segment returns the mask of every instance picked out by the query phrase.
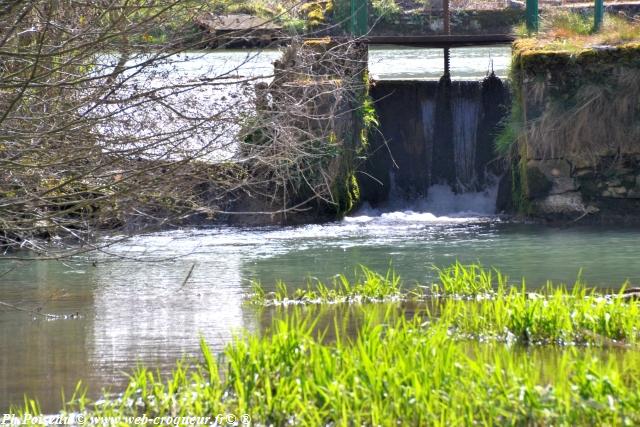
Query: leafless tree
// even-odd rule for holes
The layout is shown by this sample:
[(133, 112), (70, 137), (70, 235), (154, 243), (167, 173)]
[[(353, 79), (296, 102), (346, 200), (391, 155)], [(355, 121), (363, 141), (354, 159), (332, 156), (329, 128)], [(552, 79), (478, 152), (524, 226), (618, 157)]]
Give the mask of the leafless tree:
[[(333, 204), (331, 164), (343, 145), (332, 121), (340, 109), (343, 113), (354, 105), (346, 96), (362, 83), (344, 62), (349, 60), (349, 44), (327, 50), (313, 60), (324, 61), (322, 73), (312, 66), (297, 67), (277, 78), (242, 74), (251, 58), (224, 69), (211, 68), (199, 73), (185, 72), (198, 54), (189, 51), (203, 43), (185, 27), (175, 27), (175, 22), (190, 23), (202, 10), (202, 2), (187, 0), (24, 0), (4, 2), (0, 9), (0, 243), (4, 248), (24, 247), (43, 252), (52, 250), (41, 238), (56, 236), (59, 242), (90, 243), (96, 230), (142, 231), (198, 219), (205, 222), (242, 210), (237, 201), (262, 200), (251, 209), (266, 214), (289, 212), (314, 199)], [(327, 72), (327, 60), (340, 57), (340, 65)], [(256, 102), (255, 83), (267, 88), (260, 91)]]

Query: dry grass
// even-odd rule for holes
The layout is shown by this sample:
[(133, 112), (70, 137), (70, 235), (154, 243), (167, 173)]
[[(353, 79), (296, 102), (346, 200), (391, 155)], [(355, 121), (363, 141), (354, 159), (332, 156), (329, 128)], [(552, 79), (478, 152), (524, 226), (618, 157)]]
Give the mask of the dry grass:
[[(595, 33), (593, 28), (594, 24), (593, 15), (587, 15), (563, 10), (547, 15), (542, 19), (540, 32), (532, 38), (531, 48), (544, 51), (564, 51), (577, 52), (597, 46), (615, 46), (640, 41), (640, 20), (634, 18), (630, 19), (610, 14), (606, 15), (601, 29)], [(517, 31), (520, 35), (524, 36), (523, 31)]]
[[(533, 158), (552, 158), (563, 157), (579, 162), (592, 163), (596, 158), (638, 152), (638, 142), (640, 138), (640, 76), (635, 59), (640, 51), (640, 21), (607, 15), (601, 30), (593, 32), (593, 17), (563, 12), (547, 16), (538, 35), (520, 40), (514, 46), (514, 67), (523, 71), (526, 76), (522, 82), (522, 95), (527, 101), (530, 114), (525, 125), (529, 155)], [(548, 70), (544, 76), (542, 70)]]
[[(640, 124), (637, 119), (640, 115), (640, 73), (635, 69), (620, 67), (613, 72), (605, 82), (598, 84), (591, 83), (581, 86), (576, 93), (573, 106), (568, 108), (560, 102), (548, 102), (542, 115), (536, 120), (529, 124), (529, 146), (535, 158), (576, 157), (591, 159), (602, 156), (637, 152), (640, 138)], [(539, 99), (548, 98), (540, 93), (539, 87), (532, 83), (528, 90), (538, 92), (535, 96)]]

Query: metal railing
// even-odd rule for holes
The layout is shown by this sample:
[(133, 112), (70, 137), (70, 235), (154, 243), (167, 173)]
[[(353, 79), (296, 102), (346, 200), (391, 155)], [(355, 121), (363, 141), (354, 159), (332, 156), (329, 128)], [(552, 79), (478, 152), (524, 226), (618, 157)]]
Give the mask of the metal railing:
[[(524, 4), (518, 0), (490, 0), (486, 1), (472, 0), (414, 0), (415, 6), (422, 9), (426, 12), (431, 11), (442, 11), (445, 19), (445, 33), (446, 35), (449, 21), (448, 17), (451, 11), (468, 10), (498, 10), (525, 6), (525, 13), (527, 29), (532, 32), (539, 31), (539, 12), (541, 7), (569, 6), (580, 3), (585, 3), (584, 0), (523, 0)], [(348, 16), (345, 25), (350, 34), (358, 37), (367, 34), (369, 30), (369, 13), (372, 9), (372, 0), (337, 0), (338, 6)], [(594, 0), (594, 29), (597, 30), (601, 27), (604, 15), (604, 0)]]
[[(529, 32), (536, 32), (539, 28), (539, 0), (526, 0), (526, 25)], [(604, 16), (604, 0), (595, 0), (594, 7), (594, 23), (593, 27), (595, 31), (600, 30)], [(567, 1), (565, 4), (577, 3), (577, 1)]]

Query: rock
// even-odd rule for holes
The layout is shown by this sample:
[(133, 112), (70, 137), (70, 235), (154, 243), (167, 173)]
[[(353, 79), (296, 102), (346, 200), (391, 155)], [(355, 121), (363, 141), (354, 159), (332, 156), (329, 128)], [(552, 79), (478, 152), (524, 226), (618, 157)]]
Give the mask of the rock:
[(548, 178), (569, 177), (571, 176), (571, 166), (569, 162), (565, 160), (561, 159), (552, 159), (548, 160), (543, 160), (529, 161), (528, 164), (530, 166), (535, 166), (539, 168), (541, 172), (545, 174)]
[(613, 187), (611, 186), (606, 189), (606, 190), (602, 192), (602, 197), (613, 198), (625, 198), (627, 193), (627, 189), (621, 186), (617, 186)]
[(557, 195), (551, 195), (542, 200), (536, 202), (535, 206), (537, 210), (544, 214), (580, 215), (587, 213), (594, 213), (598, 211), (598, 209), (592, 206), (588, 206), (583, 202), (582, 195), (578, 192), (571, 192)]
[(571, 160), (571, 163), (575, 169), (589, 169), (593, 170), (596, 160), (592, 156), (586, 155), (580, 155), (576, 153), (572, 153), (570, 160)]
[(626, 174), (622, 179), (622, 185), (628, 189), (632, 189), (632, 188), (636, 187), (636, 179), (635, 175), (631, 174)]
[(624, 290), (621, 297), (622, 299), (630, 301), (639, 301), (640, 299), (640, 288), (635, 287), (637, 288), (629, 288)]
[(500, 180), (498, 188), (498, 192), (496, 202), (496, 209), (498, 213), (514, 211), (513, 200), (513, 194), (512, 187), (513, 183), (511, 170), (509, 170)]
[(584, 197), (588, 198), (592, 198), (601, 196), (603, 189), (600, 183), (594, 177), (590, 176), (586, 176), (578, 179), (579, 185), (580, 190)]
[(640, 189), (632, 189), (628, 191), (626, 196), (627, 198), (636, 199), (640, 199)]
[(594, 175), (594, 172), (592, 168), (580, 168), (582, 169), (578, 169), (574, 172), (574, 176), (577, 177), (582, 178), (586, 178), (590, 177)]
[(552, 188), (549, 194), (561, 194), (574, 191), (578, 189), (575, 179), (566, 177), (555, 179), (552, 183)]
[(553, 184), (540, 169), (536, 166), (528, 166), (526, 171), (527, 177), (527, 184), (528, 194), (529, 198), (534, 199), (538, 199), (546, 197), (549, 193), (553, 186)]
[[(571, 174), (571, 166), (568, 161), (560, 159), (552, 159), (550, 160), (537, 160), (528, 162), (528, 167), (537, 169), (545, 178), (550, 183), (550, 187), (546, 189), (546, 183), (541, 187), (541, 179), (537, 176), (533, 176), (536, 180), (535, 185), (535, 191), (538, 196), (544, 191), (548, 191), (542, 196), (549, 194), (561, 194), (578, 190), (577, 182)], [(529, 189), (532, 190), (531, 183), (529, 180)]]
[(627, 189), (624, 187), (616, 187), (612, 189), (614, 190), (613, 191), (616, 195), (621, 196), (625, 195), (627, 193)]

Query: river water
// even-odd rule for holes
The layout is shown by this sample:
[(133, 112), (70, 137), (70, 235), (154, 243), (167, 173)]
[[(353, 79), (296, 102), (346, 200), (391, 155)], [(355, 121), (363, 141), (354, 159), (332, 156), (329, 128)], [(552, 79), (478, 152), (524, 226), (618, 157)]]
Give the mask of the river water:
[[(199, 336), (204, 336), (215, 350), (220, 350), (238, 330), (260, 330), (266, 321), (259, 311), (244, 303), (252, 279), (271, 287), (280, 278), (292, 285), (302, 285), (308, 276), (329, 279), (337, 273), (351, 274), (360, 263), (383, 272), (391, 265), (407, 281), (425, 283), (432, 279), (432, 266), (455, 262), (479, 262), (500, 268), (515, 280), (524, 275), (532, 286), (548, 280), (572, 282), (580, 272), (589, 285), (618, 288), (626, 279), (640, 285), (640, 265), (637, 254), (640, 242), (640, 229), (579, 227), (561, 228), (511, 223), (492, 214), (493, 192), (455, 196), (445, 189), (437, 189), (428, 199), (390, 206), (385, 212), (364, 208), (342, 222), (296, 227), (240, 229), (230, 228), (184, 229), (134, 237), (123, 242), (116, 240), (105, 251), (61, 261), (19, 261), (0, 258), (0, 302), (58, 317), (49, 318), (0, 306), (0, 411), (21, 402), (25, 393), (39, 400), (44, 411), (55, 411), (61, 407), (61, 390), (69, 397), (80, 379), (88, 387), (90, 396), (97, 397), (103, 388), (117, 390), (137, 363), (167, 371), (182, 357), (197, 356)], [(374, 49), (371, 54), (372, 74), (378, 78), (439, 78), (436, 68), (440, 52)], [(454, 77), (477, 79), (484, 77), (490, 51), (497, 74), (505, 74), (509, 55), (508, 48), (485, 48), (460, 54), (466, 60), (454, 65)], [(241, 60), (242, 51), (206, 55), (206, 60)], [(250, 70), (269, 70), (268, 63), (276, 57), (276, 52), (267, 52)]]

